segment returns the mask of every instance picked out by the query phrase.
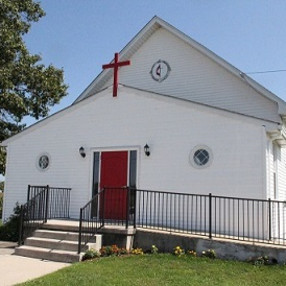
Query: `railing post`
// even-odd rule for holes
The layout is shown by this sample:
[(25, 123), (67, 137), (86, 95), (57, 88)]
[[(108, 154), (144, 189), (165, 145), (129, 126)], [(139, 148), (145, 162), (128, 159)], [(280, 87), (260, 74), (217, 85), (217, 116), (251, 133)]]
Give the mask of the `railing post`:
[(44, 223), (48, 222), (47, 221), (48, 215), (49, 199), (49, 185), (47, 185), (46, 193), (45, 208), (45, 214)]
[(81, 207), (80, 211), (80, 215), (79, 226), (79, 230), (78, 245), (78, 254), (80, 254), (81, 250), (81, 243), (82, 227), (82, 214), (83, 210)]
[(129, 221), (129, 187), (126, 187), (126, 193), (127, 191), (126, 198), (126, 229), (128, 229)]
[[(105, 192), (106, 190), (107, 189), (103, 188), (102, 193), (102, 217), (101, 215), (102, 219), (102, 226), (104, 226), (105, 222), (104, 218), (105, 204)], [(100, 204), (101, 206), (101, 201)]]
[(133, 223), (133, 227), (136, 228), (136, 209), (137, 211), (136, 203), (137, 189), (132, 189), (132, 190), (134, 193), (133, 197), (134, 201), (133, 204), (134, 202), (134, 208)]
[(27, 197), (27, 201), (29, 201), (30, 197), (30, 190), (31, 186), (29, 184), (28, 186)]
[(67, 189), (67, 195), (68, 193), (67, 197), (68, 195), (67, 204), (68, 202), (67, 211), (67, 218), (70, 218), (70, 195), (71, 189)]
[(271, 231), (272, 227), (272, 223), (271, 208), (271, 200), (269, 197), (268, 202), (268, 210), (269, 226), (269, 240), (271, 240), (272, 236), (272, 229)]
[(213, 194), (209, 193), (209, 237), (211, 240), (212, 236), (212, 195)]
[(20, 210), (20, 215), (19, 228), (19, 232), (18, 245), (20, 246), (22, 244), (23, 232), (23, 205), (21, 205)]

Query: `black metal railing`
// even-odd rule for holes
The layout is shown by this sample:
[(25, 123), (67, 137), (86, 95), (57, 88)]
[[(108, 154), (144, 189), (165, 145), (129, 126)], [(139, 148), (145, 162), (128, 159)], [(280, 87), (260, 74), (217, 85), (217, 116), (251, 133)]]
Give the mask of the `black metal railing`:
[(81, 252), (82, 246), (88, 242), (98, 231), (102, 227), (107, 224), (129, 227), (142, 228), (194, 235), (205, 236), (211, 238), (215, 237), (219, 238), (264, 243), (286, 245), (286, 201), (253, 199), (247, 198), (227, 197), (221, 196), (193, 194), (165, 192), (161, 191), (141, 190), (125, 187), (123, 188), (105, 188), (98, 193), (93, 199), (80, 210), (80, 230), (78, 251)]
[(104, 188), (89, 201), (84, 207), (80, 209), (79, 236), (78, 249), (78, 253), (80, 253), (83, 246), (89, 242), (94, 236), (98, 231), (101, 228), (106, 224), (116, 225), (123, 226), (127, 228), (131, 225), (135, 228), (135, 200), (136, 190), (125, 187), (120, 188)]
[(82, 252), (82, 247), (92, 240), (93, 237), (104, 224), (104, 219), (103, 215), (104, 211), (104, 190), (102, 190), (91, 199), (85, 206), (80, 209), (79, 230), (78, 249), (78, 253)]
[(220, 196), (177, 193), (151, 191), (147, 190), (136, 190), (136, 227), (145, 228), (205, 236), (210, 238), (215, 237), (256, 242), (286, 245), (286, 201), (252, 199)]
[(48, 190), (48, 200), (47, 215), (47, 219), (54, 219), (58, 218), (65, 219), (70, 217), (70, 194), (71, 190), (72, 189), (68, 188), (49, 187)]
[(38, 193), (24, 205), (21, 205), (20, 214), (20, 220), (19, 237), (18, 244), (21, 245), (27, 237), (31, 236), (33, 232), (37, 229), (45, 222), (46, 214), (46, 208), (47, 194), (46, 189), (44, 189)]
[(19, 240), (19, 244), (22, 244), (27, 237), (31, 235), (38, 228), (49, 219), (60, 218), (69, 218), (70, 198), (70, 188), (58, 188), (46, 186), (30, 186), (29, 184), (28, 188), (27, 199), (27, 203), (21, 206), (20, 219)]
[(27, 201), (28, 201), (33, 198), (39, 193), (44, 190), (47, 192), (47, 208), (46, 219), (63, 218), (69, 218), (70, 206), (70, 194), (71, 188), (64, 188), (45, 186), (33, 186), (29, 185), (28, 188), (27, 197)]
[(104, 219), (104, 223), (115, 225), (124, 226), (128, 229), (128, 226), (135, 226), (135, 218), (136, 220), (135, 211), (136, 189), (132, 189), (128, 187), (111, 187), (103, 189), (104, 195), (104, 202), (102, 201), (100, 205), (102, 209), (102, 215)]

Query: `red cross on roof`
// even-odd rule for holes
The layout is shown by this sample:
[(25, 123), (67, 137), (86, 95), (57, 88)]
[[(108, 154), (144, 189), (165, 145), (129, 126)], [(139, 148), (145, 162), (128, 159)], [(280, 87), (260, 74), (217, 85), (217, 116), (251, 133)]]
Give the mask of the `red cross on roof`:
[(113, 97), (115, 97), (117, 96), (118, 82), (118, 71), (119, 67), (129, 65), (131, 65), (131, 61), (130, 60), (122, 62), (119, 62), (119, 54), (117, 53), (115, 53), (114, 63), (108, 64), (101, 65), (103, 66), (101, 67), (104, 69), (114, 68), (114, 74), (113, 91)]

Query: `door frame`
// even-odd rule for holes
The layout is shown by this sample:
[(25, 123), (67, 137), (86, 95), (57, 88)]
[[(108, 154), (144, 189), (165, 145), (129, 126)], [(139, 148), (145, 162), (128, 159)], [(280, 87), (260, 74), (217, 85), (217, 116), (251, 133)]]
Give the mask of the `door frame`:
[[(129, 181), (130, 161), (130, 151), (137, 151), (136, 172), (136, 185), (138, 189), (139, 178), (139, 174), (140, 174), (139, 170), (139, 166), (140, 166), (139, 162), (141, 159), (141, 146), (126, 146), (124, 147), (95, 147), (90, 149), (91, 153), (90, 160), (90, 173), (88, 201), (91, 200), (93, 192), (93, 183), (94, 163), (94, 154), (95, 152), (99, 152), (101, 156), (102, 151), (103, 152), (122, 151), (128, 151), (128, 158), (127, 177), (127, 182), (128, 182), (127, 186), (129, 185)], [(99, 171), (98, 175), (100, 180), (101, 172), (101, 161), (100, 159)], [(100, 183), (99, 181), (97, 193), (99, 190)]]

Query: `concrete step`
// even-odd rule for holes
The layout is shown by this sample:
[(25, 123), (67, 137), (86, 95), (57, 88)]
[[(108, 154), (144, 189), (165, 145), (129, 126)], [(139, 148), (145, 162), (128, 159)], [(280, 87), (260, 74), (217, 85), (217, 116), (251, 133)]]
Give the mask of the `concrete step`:
[(35, 231), (33, 237), (45, 238), (52, 239), (63, 240), (78, 241), (78, 232), (60, 231), (45, 229), (39, 229)]
[(78, 232), (79, 230), (79, 223), (77, 222), (72, 221), (70, 222), (65, 221), (51, 222), (48, 221), (48, 222), (42, 225), (41, 228), (42, 229), (56, 230), (61, 231), (74, 232)]
[[(48, 248), (52, 250), (56, 249), (61, 250), (72, 251), (77, 252), (78, 248), (78, 242), (76, 241), (65, 240), (61, 240), (49, 238), (34, 237), (30, 237), (25, 240), (25, 245), (43, 248)], [(89, 247), (86, 245), (82, 245), (82, 251), (86, 251)]]
[[(17, 255), (61, 262), (76, 262), (80, 260), (84, 252), (89, 249), (92, 248), (98, 251), (102, 245), (102, 235), (94, 235), (91, 240), (87, 233), (89, 244), (84, 245), (85, 235), (83, 232), (82, 237), (82, 244), (81, 255), (77, 255), (79, 232), (78, 221), (72, 220), (50, 220), (39, 229), (34, 232), (33, 236), (26, 239), (23, 245), (15, 249), (15, 255)], [(84, 225), (82, 230), (85, 230)]]
[(52, 249), (51, 249), (24, 245), (19, 247), (15, 248), (15, 255), (23, 256), (28, 257), (53, 261), (71, 263), (80, 261), (83, 253), (79, 254), (76, 253), (78, 252), (71, 251)]

